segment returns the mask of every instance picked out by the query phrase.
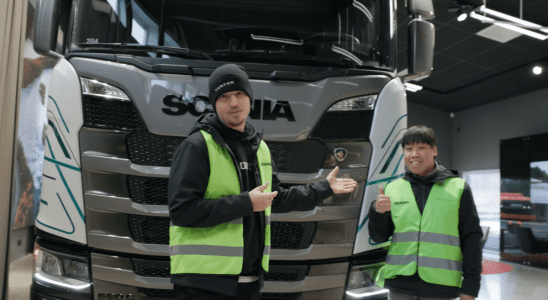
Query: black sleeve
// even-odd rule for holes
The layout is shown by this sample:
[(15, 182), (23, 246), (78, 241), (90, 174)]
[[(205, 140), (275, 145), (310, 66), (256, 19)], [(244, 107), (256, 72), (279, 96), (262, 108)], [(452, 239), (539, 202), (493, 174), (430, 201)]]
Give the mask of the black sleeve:
[(461, 202), (459, 212), (459, 230), (461, 249), (463, 256), (463, 275), (464, 279), (462, 284), (461, 293), (475, 297), (477, 297), (479, 292), (480, 286), (482, 263), (482, 250), (480, 242), (483, 236), (478, 215), (470, 187), (466, 184), (461, 198)]
[(297, 210), (302, 211), (311, 210), (315, 208), (320, 202), (334, 194), (326, 178), (314, 183), (304, 185), (292, 186), (288, 189), (280, 187), (280, 182), (276, 174), (276, 167), (272, 159), (273, 180), (272, 178), (272, 191), (279, 191), (272, 203), (272, 213), (283, 213)]
[(391, 217), (391, 213), (392, 212), (388, 211), (384, 213), (380, 213), (374, 210), (374, 206), (376, 201), (373, 201), (368, 214), (369, 220), (368, 226), (369, 234), (372, 240), (377, 243), (382, 243), (388, 241), (393, 234), (395, 226)]
[(237, 195), (226, 196), (218, 200), (203, 199), (208, 183), (210, 170), (207, 149), (203, 136), (199, 135), (198, 138), (192, 136), (185, 140), (176, 150), (174, 154), (169, 177), (168, 192), (168, 201), (169, 213), (171, 221), (175, 226), (190, 227), (209, 227), (225, 223), (243, 216), (249, 215), (254, 213), (248, 191)]

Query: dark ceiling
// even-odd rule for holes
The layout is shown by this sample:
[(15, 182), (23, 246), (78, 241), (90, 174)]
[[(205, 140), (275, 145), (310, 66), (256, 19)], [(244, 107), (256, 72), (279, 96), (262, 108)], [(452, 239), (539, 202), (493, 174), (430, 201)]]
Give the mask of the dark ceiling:
[[(424, 86), (423, 90), (415, 93), (407, 92), (409, 101), (449, 112), (456, 112), (548, 87), (548, 39), (543, 41), (526, 35), (521, 35), (504, 43), (475, 34), (491, 25), (469, 17), (460, 23), (457, 19), (458, 13), (448, 11), (457, 1), (433, 0), (436, 18), (431, 22), (436, 26), (434, 69), (429, 77), (416, 82), (411, 82)], [(407, 24), (410, 19), (407, 14), (404, 0), (398, 0), (398, 70), (407, 69)], [(548, 27), (548, 0), (523, 0), (523, 19), (543, 26)], [(520, 12), (520, 0), (487, 0), (486, 7), (519, 18)], [(474, 8), (483, 4), (483, 0), (458, 0), (458, 5), (467, 4)], [(543, 66), (544, 72), (540, 75), (533, 75), (532, 68), (536, 65)]]

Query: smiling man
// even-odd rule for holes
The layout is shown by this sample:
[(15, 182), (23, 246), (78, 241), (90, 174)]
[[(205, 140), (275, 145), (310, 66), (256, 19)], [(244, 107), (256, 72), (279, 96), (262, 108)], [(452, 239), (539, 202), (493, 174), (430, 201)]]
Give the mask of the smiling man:
[(387, 185), (385, 190), (381, 187), (376, 200), (372, 203), (369, 214), (370, 220), (368, 227), (372, 240), (378, 243), (385, 242), (392, 238), (386, 264), (379, 273), (378, 284), (390, 290), (388, 300), (450, 299), (473, 300), (479, 294), (482, 253), (480, 242), (482, 234), (476, 209), (470, 188), (458, 175), (457, 171), (446, 169), (435, 161), (438, 153), (436, 136), (433, 130), (425, 126), (415, 126), (408, 129), (401, 141), (406, 169), (404, 177)]
[(263, 274), (269, 270), (270, 247), (270, 213), (282, 213), (294, 210), (311, 210), (324, 199), (336, 194), (353, 192), (358, 183), (352, 179), (337, 179), (338, 167), (323, 180), (310, 184), (292, 187), (288, 189), (281, 188), (268, 147), (254, 127), (246, 121), (250, 111), (250, 105), (253, 93), (248, 76), (242, 67), (232, 64), (227, 64), (216, 69), (209, 78), (209, 99), (216, 113), (207, 113), (199, 117), (190, 134), (175, 151), (172, 162), (168, 188), (168, 203), (171, 222), (170, 233), (171, 281), (174, 285), (175, 299), (196, 300), (206, 299), (215, 300), (257, 300), (263, 283)]

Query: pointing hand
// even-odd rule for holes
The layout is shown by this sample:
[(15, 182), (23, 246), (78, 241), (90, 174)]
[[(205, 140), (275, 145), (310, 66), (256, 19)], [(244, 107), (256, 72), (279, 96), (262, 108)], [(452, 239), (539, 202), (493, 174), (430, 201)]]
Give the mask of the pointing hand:
[(357, 183), (355, 180), (347, 178), (336, 178), (336, 174), (337, 175), (339, 171), (339, 167), (336, 167), (327, 177), (327, 179), (333, 192), (336, 194), (348, 193), (353, 192), (357, 185)]

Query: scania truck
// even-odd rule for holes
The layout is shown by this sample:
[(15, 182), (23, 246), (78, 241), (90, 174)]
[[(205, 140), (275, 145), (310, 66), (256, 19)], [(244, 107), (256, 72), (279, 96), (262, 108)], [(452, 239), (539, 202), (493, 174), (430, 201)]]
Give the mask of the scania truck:
[(170, 163), (175, 149), (185, 138), (198, 116), (212, 108), (208, 101), (208, 78), (214, 69), (224, 64), (235, 63), (244, 67), (250, 78), (254, 94), (249, 122), (262, 133), (278, 169), (278, 176), (285, 187), (315, 182), (326, 177), (337, 165), (340, 169), (339, 176), (355, 179), (359, 184), (353, 193), (330, 196), (313, 210), (273, 214), (270, 272), (266, 274), (261, 299), (279, 300), (344, 299), (386, 299), (387, 291), (374, 285), (375, 274), (385, 261), (387, 244), (378, 244), (370, 239), (367, 226), (369, 208), (380, 186), (403, 176), (404, 166), (400, 140), (407, 127), (407, 109), (405, 80), (429, 75), (432, 69), (434, 26), (426, 20), (434, 18), (432, 0), (409, 0), (404, 11), (408, 13), (408, 71), (396, 70), (397, 42), (397, 2), (393, 0), (74, 0), (40, 0), (36, 11), (34, 45), (35, 52), (58, 58), (47, 89), (47, 122), (40, 208), (36, 219), (32, 299), (56, 300), (105, 299), (173, 299), (174, 293), (170, 282), (167, 192)]

